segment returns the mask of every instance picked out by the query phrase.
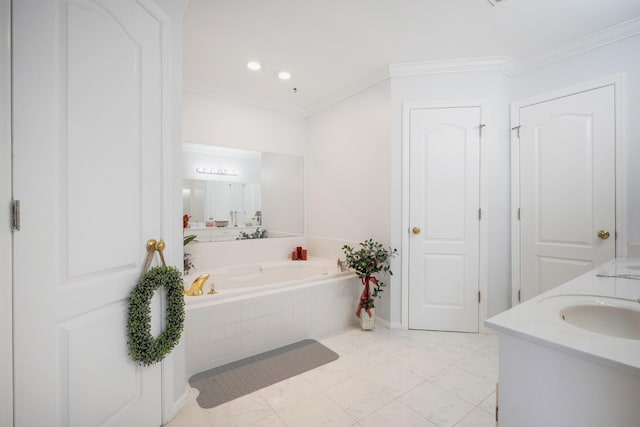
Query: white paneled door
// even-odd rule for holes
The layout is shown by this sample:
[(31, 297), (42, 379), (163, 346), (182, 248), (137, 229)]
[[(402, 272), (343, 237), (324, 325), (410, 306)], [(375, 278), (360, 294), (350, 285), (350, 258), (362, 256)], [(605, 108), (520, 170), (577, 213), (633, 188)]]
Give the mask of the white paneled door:
[(410, 180), (409, 299), (409, 328), (418, 329), (470, 332), (478, 332), (480, 168), (480, 137), (481, 107), (462, 107), (458, 108), (435, 108), (415, 109), (410, 111)]
[(615, 257), (615, 85), (611, 85), (519, 108), (520, 232), (521, 265), (520, 282), (520, 300), (524, 301), (571, 279)]
[[(126, 332), (127, 298), (141, 272), (147, 238), (161, 238), (162, 206), (163, 83), (161, 22), (152, 15), (152, 2), (128, 0), (22, 0), (13, 2), (14, 178), (14, 197), (22, 202), (21, 230), (14, 233), (14, 332), (15, 426), (159, 426), (161, 422), (161, 365), (139, 368), (128, 356)], [(152, 303), (153, 331), (160, 332), (160, 301)]]

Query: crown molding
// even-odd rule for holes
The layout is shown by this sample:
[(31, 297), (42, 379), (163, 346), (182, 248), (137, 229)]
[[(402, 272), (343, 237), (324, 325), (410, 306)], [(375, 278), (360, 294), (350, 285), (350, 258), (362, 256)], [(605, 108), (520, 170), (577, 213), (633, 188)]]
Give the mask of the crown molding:
[(353, 96), (383, 81), (387, 80), (390, 76), (389, 71), (389, 67), (385, 66), (377, 69), (335, 92), (331, 95), (323, 98), (307, 107), (307, 115), (310, 115)]
[(516, 65), (514, 70), (514, 74), (518, 74), (575, 56), (588, 51), (640, 34), (640, 16), (632, 19), (585, 36), (532, 56), (516, 61)]
[(304, 108), (278, 104), (253, 98), (243, 97), (220, 90), (216, 90), (194, 81), (185, 81), (184, 89), (227, 101), (246, 104), (278, 112), (301, 116), (308, 116), (351, 97), (381, 82), (391, 78), (446, 73), (488, 71), (498, 71), (509, 77), (551, 64), (624, 39), (640, 34), (640, 16), (596, 32), (526, 58), (515, 60), (507, 56), (501, 56), (428, 61), (412, 63), (391, 64), (377, 69), (361, 78)]
[(387, 78), (392, 78), (432, 74), (484, 71), (499, 71), (509, 77), (565, 59), (640, 34), (640, 16), (627, 21), (574, 40), (524, 59), (515, 60), (507, 56), (502, 56), (429, 61), (412, 63), (391, 64), (378, 70), (377, 79), (369, 80), (363, 79), (350, 85), (308, 108), (307, 113), (311, 114), (354, 95), (358, 92), (366, 89), (374, 84)]
[(514, 68), (513, 61), (508, 57), (482, 57), (478, 58), (459, 59), (413, 63), (392, 64), (377, 69), (365, 76), (311, 105), (307, 109), (307, 114), (311, 115), (344, 100), (377, 84), (390, 78), (439, 73), (446, 73), (472, 71), (499, 71), (509, 76)]
[(183, 91), (189, 91), (210, 97), (218, 100), (248, 105), (276, 112), (299, 116), (307, 116), (307, 109), (304, 108), (270, 102), (252, 97), (241, 96), (230, 92), (217, 89), (213, 89), (202, 83), (192, 80), (184, 80), (183, 87)]
[(508, 76), (512, 74), (515, 67), (513, 60), (509, 57), (505, 56), (497, 56), (493, 57), (465, 58), (447, 60), (440, 60), (411, 63), (391, 64), (389, 68), (390, 77), (400, 77), (420, 75), (475, 71), (498, 71)]

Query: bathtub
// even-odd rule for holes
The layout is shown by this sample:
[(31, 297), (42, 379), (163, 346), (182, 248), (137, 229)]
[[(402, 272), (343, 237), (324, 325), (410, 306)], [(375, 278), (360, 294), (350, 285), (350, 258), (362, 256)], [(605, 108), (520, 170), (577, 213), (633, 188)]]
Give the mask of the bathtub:
[[(212, 274), (203, 289), (205, 294), (201, 296), (185, 296), (186, 317), (185, 322), (186, 362), (187, 374), (190, 375), (266, 351), (309, 338), (317, 338), (358, 324), (355, 311), (361, 290), (361, 283), (352, 272), (340, 272), (335, 261), (311, 259), (307, 261), (288, 261), (232, 266), (209, 271), (201, 270), (184, 277), (187, 289), (199, 274), (206, 273)], [(217, 293), (208, 295), (212, 280)]]
[[(334, 261), (318, 259), (311, 259), (307, 261), (289, 261), (231, 266), (208, 271), (204, 270), (191, 273), (184, 278), (185, 289), (188, 289), (195, 279), (202, 273), (212, 274), (203, 288), (204, 295), (198, 296), (185, 296), (185, 302), (186, 306), (205, 304), (249, 294), (257, 294), (272, 290), (281, 289), (299, 285), (312, 284), (316, 282), (342, 277), (352, 276), (352, 272), (341, 272)], [(213, 294), (207, 294), (213, 284), (217, 293)]]

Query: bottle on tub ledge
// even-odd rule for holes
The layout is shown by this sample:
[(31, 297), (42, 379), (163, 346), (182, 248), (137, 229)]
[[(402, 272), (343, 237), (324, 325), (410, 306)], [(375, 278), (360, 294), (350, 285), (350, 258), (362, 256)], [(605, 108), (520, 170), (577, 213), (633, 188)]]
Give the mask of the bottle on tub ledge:
[(296, 247), (296, 250), (292, 251), (291, 258), (291, 260), (307, 260), (308, 254), (308, 253), (307, 249), (304, 249), (300, 246)]

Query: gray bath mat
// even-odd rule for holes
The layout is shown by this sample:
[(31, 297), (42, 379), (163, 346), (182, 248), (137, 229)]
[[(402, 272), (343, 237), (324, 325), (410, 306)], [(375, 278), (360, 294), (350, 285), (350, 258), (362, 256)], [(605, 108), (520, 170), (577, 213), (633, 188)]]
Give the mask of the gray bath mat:
[(212, 408), (247, 394), (323, 365), (339, 358), (337, 354), (315, 340), (305, 340), (299, 342), (196, 374), (189, 379), (190, 385), (200, 391), (197, 401), (201, 408)]

